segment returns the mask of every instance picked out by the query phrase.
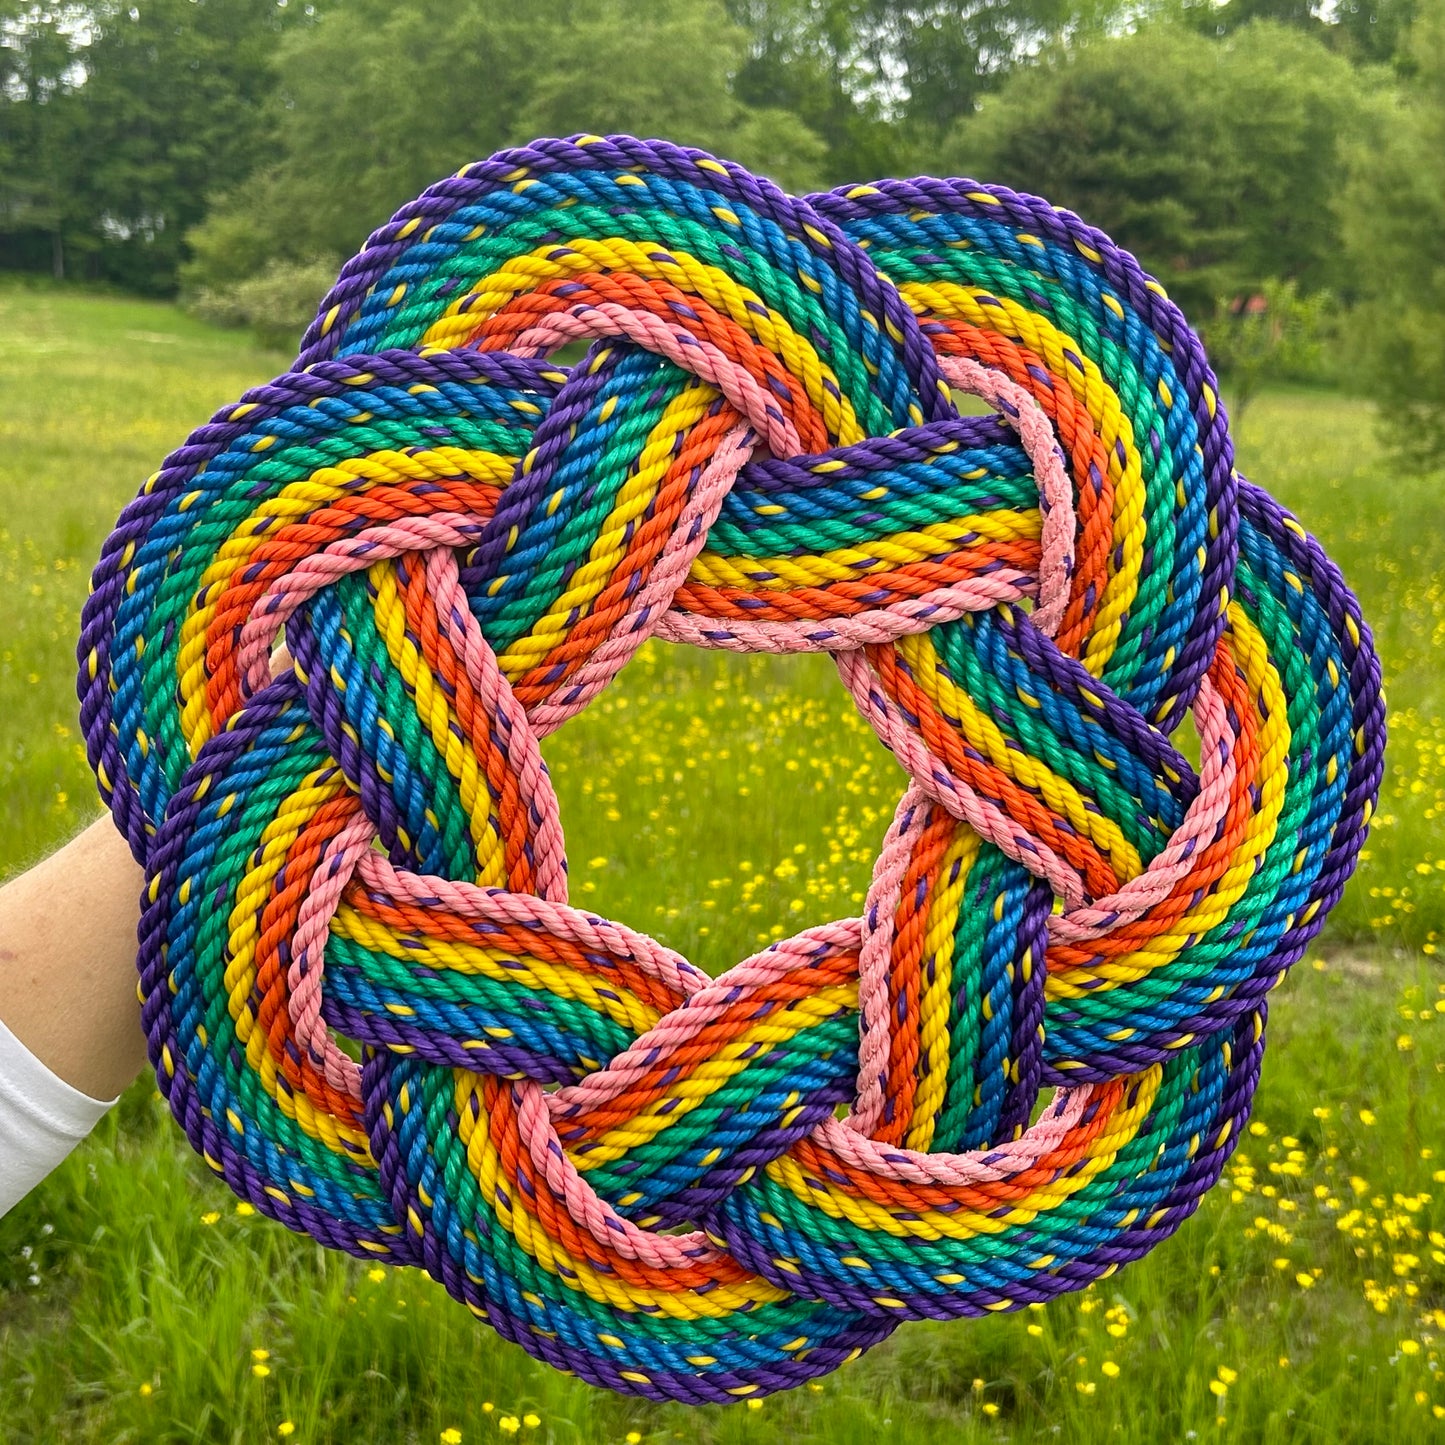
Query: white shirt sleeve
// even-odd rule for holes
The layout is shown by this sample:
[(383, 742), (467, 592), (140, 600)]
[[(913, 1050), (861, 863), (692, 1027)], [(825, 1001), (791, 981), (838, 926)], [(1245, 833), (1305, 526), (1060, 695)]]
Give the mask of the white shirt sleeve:
[(90, 1098), (54, 1074), (0, 1021), (0, 1216), (10, 1209), (66, 1158), (78, 1143), (85, 1138), (116, 1101), (103, 1102)]

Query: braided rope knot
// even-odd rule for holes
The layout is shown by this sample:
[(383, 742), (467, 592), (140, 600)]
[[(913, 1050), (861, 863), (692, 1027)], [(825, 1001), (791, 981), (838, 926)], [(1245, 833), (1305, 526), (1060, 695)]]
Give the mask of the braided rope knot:
[[(798, 199), (704, 152), (624, 137), (577, 136), (502, 153), (434, 186), (370, 238), (323, 303), (294, 367), (194, 431), (125, 509), (96, 567), (79, 648), (82, 719), (98, 783), (148, 875), (138, 961), (144, 1020), (161, 1089), (205, 1162), (258, 1209), (349, 1253), (423, 1267), (503, 1335), (559, 1366), (614, 1389), (699, 1402), (758, 1396), (832, 1370), (910, 1319), (1011, 1309), (1081, 1287), (1145, 1252), (1180, 1225), (1219, 1175), (1248, 1114), (1263, 1052), (1266, 995), (1313, 939), (1355, 865), (1382, 775), (1380, 670), (1356, 601), (1317, 542), (1235, 467), (1226, 420), (1200, 342), (1158, 284), (1102, 233), (1041, 200), (962, 180), (886, 181)], [(909, 775), (859, 917), (806, 929), (712, 979), (658, 941), (568, 904), (564, 836), (539, 742), (596, 697), (648, 636), (712, 648), (831, 652), (855, 704)], [(982, 397), (988, 415), (960, 415), (954, 392)], [(1199, 768), (1174, 741), (1192, 716)]]

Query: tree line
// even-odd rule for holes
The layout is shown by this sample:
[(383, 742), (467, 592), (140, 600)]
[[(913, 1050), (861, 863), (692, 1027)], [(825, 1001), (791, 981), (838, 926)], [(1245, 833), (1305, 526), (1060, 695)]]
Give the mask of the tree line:
[(0, 0), (0, 268), (187, 298), (218, 317), (273, 321), (286, 341), (337, 265), (399, 204), (466, 161), (541, 135), (620, 131), (663, 136), (731, 156), (797, 192), (894, 174), (968, 175), (1039, 193), (1084, 215), (1138, 255), (1207, 331), (1215, 353), (1243, 374), (1261, 354), (1308, 371), (1341, 356), (1347, 331), (1350, 362), (1427, 454), (1445, 449), (1445, 0), (583, 0), (518, 7), (503, 0), (111, 0), (93, 4)]

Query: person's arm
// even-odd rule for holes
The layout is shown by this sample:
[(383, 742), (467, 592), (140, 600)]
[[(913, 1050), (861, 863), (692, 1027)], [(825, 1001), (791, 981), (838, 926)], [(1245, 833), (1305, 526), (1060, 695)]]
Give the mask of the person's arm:
[(136, 934), (143, 875), (109, 816), (104, 816), (59, 850), (0, 888), (0, 1018), (43, 1064), (81, 1092), (100, 1099), (114, 1098), (134, 1079), (146, 1060), (136, 989)]
[(0, 889), (0, 1214), (61, 1160), (140, 1071), (146, 1058), (136, 993), (135, 948), (143, 875), (108, 816), (102, 818), (65, 846)]

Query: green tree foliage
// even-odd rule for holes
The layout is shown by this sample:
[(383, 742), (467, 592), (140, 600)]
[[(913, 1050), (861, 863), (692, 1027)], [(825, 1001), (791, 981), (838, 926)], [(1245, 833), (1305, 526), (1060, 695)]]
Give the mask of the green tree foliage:
[(1272, 20), (1291, 25), (1315, 36), (1358, 62), (1388, 63), (1402, 58), (1405, 37), (1420, 0), (1221, 0), (1173, 0), (1172, 7), (1167, 0), (1164, 8), (1209, 37), (1225, 37), (1256, 19)]
[(67, 252), (86, 257), (85, 274), (144, 291), (172, 290), (187, 230), (203, 217), (211, 189), (241, 180), (267, 147), (266, 104), (273, 86), (272, 56), (283, 32), (307, 24), (315, 8), (298, 0), (108, 0), (93, 4), (11, 4), (0, 10), (0, 160), (0, 257), (34, 266), (38, 239), (43, 237), (56, 275), (64, 274)]
[(887, 174), (932, 169), (933, 149), (942, 133), (1006, 76), (1048, 41), (1102, 31), (1127, 8), (1127, 0), (728, 0), (728, 13), (749, 34), (748, 54), (734, 81), (735, 94), (751, 105), (779, 105), (797, 116), (825, 142), (827, 184), (874, 179)]
[[(258, 316), (281, 297), (286, 330), (325, 266), (316, 259), (350, 254), (377, 223), (426, 185), (476, 157), (544, 135), (617, 130), (697, 144), (741, 161), (796, 191), (893, 174), (972, 174), (1045, 195), (1104, 227), (1155, 272), (1201, 323), (1277, 283), (1292, 306), (1334, 293), (1344, 304), (1368, 290), (1372, 317), (1440, 316), (1436, 283), (1404, 263), (1383, 278), (1359, 262), (1379, 217), (1419, 195), (1425, 210), (1438, 203), (1444, 138), (1429, 120), (1435, 34), (1445, 0), (571, 0), (523, 7), (502, 0), (0, 0), (0, 267), (107, 281), (163, 294), (183, 285), (232, 318)], [(1353, 209), (1340, 212), (1349, 150), (1357, 154)], [(1439, 232), (1399, 223), (1420, 255)], [(1421, 321), (1417, 344), (1427, 352), (1435, 329)], [(1397, 105), (1393, 88), (1402, 76), (1411, 97)]]
[(1032, 191), (1073, 209), (1139, 256), (1192, 315), (1207, 316), (1220, 296), (1232, 296), (1271, 277), (1295, 280), (1302, 292), (1343, 287), (1349, 279), (1330, 202), (1344, 182), (1344, 143), (1349, 136), (1369, 133), (1377, 120), (1368, 78), (1310, 36), (1274, 22), (1255, 22), (1220, 42), (1177, 25), (1156, 25), (1124, 38), (1053, 51), (1035, 71), (1018, 74), (952, 133), (941, 154), (951, 169)]
[(1445, 6), (1425, 5), (1413, 26), (1410, 47), (1413, 76), (1396, 103), (1382, 141), (1356, 147), (1352, 177), (1341, 206), (1348, 257), (1366, 294), (1356, 316), (1363, 346), (1358, 358), (1360, 378), (1379, 404), (1388, 440), (1409, 459), (1429, 465), (1445, 464), (1445, 18)]
[(0, 265), (36, 269), (46, 265), (58, 280), (66, 273), (66, 233), (73, 223), (76, 206), (70, 189), (75, 157), (75, 87), (81, 78), (69, 32), (85, 18), (76, 7), (13, 2), (0, 5)]
[(733, 92), (743, 104), (761, 109), (779, 109), (793, 115), (818, 138), (823, 148), (817, 167), (819, 185), (881, 177), (900, 154), (902, 139), (878, 90), (878, 57), (863, 46), (859, 29), (867, 7), (861, 0), (727, 0), (727, 14), (747, 35), (743, 57), (732, 79)]
[(1325, 27), (1325, 21), (1321, 18), (1322, 0), (1227, 0), (1221, 4), (1214, 0), (1185, 0), (1182, 13), (1203, 33), (1210, 36), (1225, 36), (1256, 20), (1268, 20), (1295, 27), (1318, 35)]
[(728, 19), (720, 0), (576, 0), (566, 6), (514, 9), (484, 0), (351, 0), (284, 42), (277, 58), (280, 81), (274, 162), (228, 193), (193, 237), (195, 260), (186, 273), (191, 285), (224, 286), (252, 274), (273, 257), (300, 260), (315, 253), (351, 253), (373, 227), (427, 184), (497, 149), (547, 135), (623, 131), (721, 150), (797, 189), (816, 183), (822, 144), (799, 118), (778, 107), (748, 107), (731, 94), (729, 80), (744, 58), (747, 34)]
[[(1376, 62), (1407, 61), (1409, 54), (1408, 36), (1412, 22), (1422, 0), (1338, 0), (1333, 15), (1334, 34), (1339, 44), (1357, 59)], [(1423, 0), (1425, 5), (1438, 4), (1440, 0)]]
[(209, 191), (239, 181), (250, 171), (267, 140), (265, 106), (274, 82), (270, 61), (281, 33), (307, 20), (301, 0), (285, 5), (273, 0), (124, 0), (94, 10), (93, 36), (82, 57), (89, 76), (79, 92), (84, 148), (90, 160), (80, 181), (86, 215), (105, 240), (104, 273), (134, 289), (168, 289), (184, 253), (184, 234), (203, 217)]
[(949, 126), (972, 112), (980, 98), (1047, 43), (1103, 31), (1127, 7), (1119, 0), (872, 0), (865, 32), (871, 49), (888, 59), (883, 68), (895, 73), (905, 97), (900, 107), (901, 117), (924, 138), (935, 141)]

